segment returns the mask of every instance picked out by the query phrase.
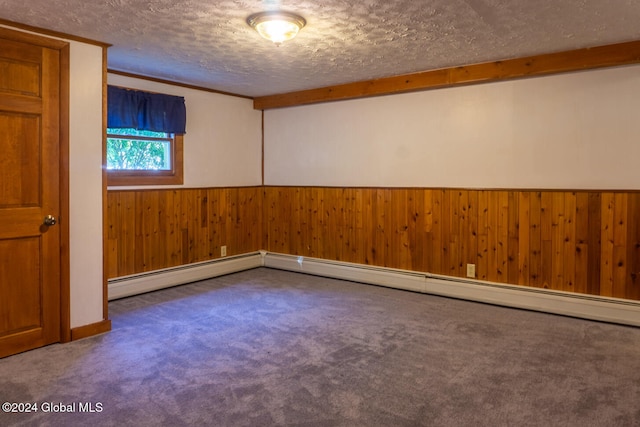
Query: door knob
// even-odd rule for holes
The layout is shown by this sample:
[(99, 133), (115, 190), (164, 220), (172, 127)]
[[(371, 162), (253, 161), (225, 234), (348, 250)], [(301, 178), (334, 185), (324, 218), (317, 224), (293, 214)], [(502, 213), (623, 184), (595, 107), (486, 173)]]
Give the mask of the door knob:
[(51, 215), (47, 215), (44, 219), (44, 225), (49, 226), (51, 226), (56, 225), (57, 221), (55, 217)]

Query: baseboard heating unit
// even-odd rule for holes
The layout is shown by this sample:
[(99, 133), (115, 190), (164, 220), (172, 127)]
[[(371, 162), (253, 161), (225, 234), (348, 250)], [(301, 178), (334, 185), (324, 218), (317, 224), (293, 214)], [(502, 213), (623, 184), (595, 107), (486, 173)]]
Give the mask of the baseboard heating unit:
[(507, 285), (470, 279), (466, 279), (342, 262), (272, 253), (266, 253), (264, 263), (267, 267), (299, 272), (395, 288), (436, 295), (517, 308), (627, 325), (640, 326), (640, 302), (521, 286)]
[(634, 326), (640, 326), (640, 302), (635, 301), (520, 286), (510, 285), (403, 270), (298, 256), (259, 251), (247, 254), (223, 258), (109, 280), (109, 300), (125, 297), (259, 267), (279, 269), (423, 293), (498, 305)]
[(112, 300), (183, 284), (184, 284), (250, 269), (262, 266), (263, 256), (258, 252), (227, 257), (209, 261), (184, 265), (179, 267), (171, 268), (112, 279), (108, 281), (108, 299)]

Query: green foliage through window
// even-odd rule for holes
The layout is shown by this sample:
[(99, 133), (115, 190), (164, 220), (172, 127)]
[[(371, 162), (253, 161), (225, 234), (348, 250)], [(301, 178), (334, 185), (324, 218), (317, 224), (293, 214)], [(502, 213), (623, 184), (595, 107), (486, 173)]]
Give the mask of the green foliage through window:
[(172, 136), (162, 132), (145, 131), (133, 129), (127, 129), (107, 128), (107, 169), (112, 170), (140, 170), (144, 171), (155, 170), (171, 170), (171, 151)]

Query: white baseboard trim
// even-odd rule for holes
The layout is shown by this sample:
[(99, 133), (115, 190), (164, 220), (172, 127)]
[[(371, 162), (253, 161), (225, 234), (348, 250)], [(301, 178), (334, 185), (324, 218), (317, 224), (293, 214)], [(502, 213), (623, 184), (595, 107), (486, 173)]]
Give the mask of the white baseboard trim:
[(116, 299), (255, 268), (260, 266), (352, 281), (442, 296), (588, 319), (635, 326), (640, 326), (640, 302), (520, 286), (507, 285), (470, 279), (465, 279), (373, 266), (259, 251), (252, 253), (113, 279), (109, 281), (109, 300)]
[(227, 257), (205, 262), (197, 263), (145, 273), (121, 277), (108, 281), (108, 299), (112, 300), (183, 284), (246, 270), (262, 266), (264, 261), (264, 253), (260, 252)]
[(264, 262), (265, 267), (293, 271), (315, 275), (378, 285), (424, 293), (426, 290), (424, 273), (389, 269), (357, 264), (313, 258), (272, 253), (266, 253)]
[(350, 263), (272, 253), (264, 253), (264, 266), (267, 267), (396, 288), (418, 292), (530, 310), (634, 326), (640, 326), (640, 302), (541, 289), (501, 284), (469, 279), (464, 279)]

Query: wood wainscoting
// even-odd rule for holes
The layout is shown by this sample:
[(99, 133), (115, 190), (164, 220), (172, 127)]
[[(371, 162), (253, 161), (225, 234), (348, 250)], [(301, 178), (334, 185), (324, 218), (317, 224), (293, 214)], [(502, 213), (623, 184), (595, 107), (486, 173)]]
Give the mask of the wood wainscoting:
[(476, 277), (482, 280), (627, 299), (640, 300), (640, 192), (491, 190), (396, 188), (264, 187), (264, 249), (273, 252), (432, 273), (466, 278), (466, 264), (476, 264)]
[(108, 215), (109, 279), (220, 258), (220, 246), (227, 245), (227, 255), (245, 254), (259, 250), (466, 278), (466, 264), (475, 264), (477, 279), (494, 282), (634, 300), (640, 300), (640, 192), (602, 191), (473, 190), (467, 189), (295, 187), (256, 187), (152, 190), (109, 190), (108, 195)]
[(147, 190), (109, 190), (107, 198), (108, 279), (220, 258), (222, 245), (227, 246), (227, 256), (252, 252), (262, 249), (262, 187), (240, 187), (234, 188), (163, 189)]

